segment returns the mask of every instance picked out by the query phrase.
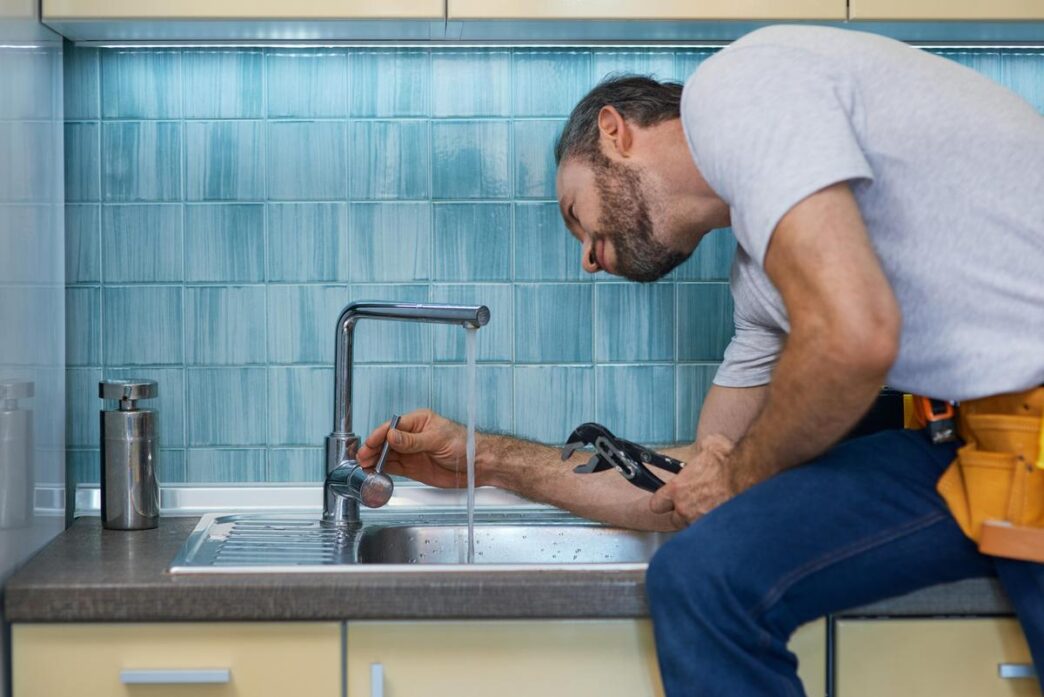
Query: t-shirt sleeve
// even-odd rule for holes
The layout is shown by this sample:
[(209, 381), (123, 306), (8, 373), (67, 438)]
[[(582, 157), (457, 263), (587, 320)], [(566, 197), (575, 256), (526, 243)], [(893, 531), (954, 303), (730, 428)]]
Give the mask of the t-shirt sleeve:
[(682, 119), (695, 162), (710, 185), (731, 207), (733, 229), (739, 243), (762, 268), (771, 236), (780, 219), (795, 205), (818, 190), (839, 182), (874, 177), (852, 126), (852, 114), (856, 111), (854, 91), (842, 76), (833, 76), (817, 57), (796, 47), (750, 46), (727, 50), (705, 62), (688, 82), (682, 97)]
[(723, 361), (715, 375), (712, 383), (725, 387), (752, 387), (768, 384), (785, 342), (785, 335), (782, 331), (746, 322), (738, 314), (735, 318), (735, 333), (725, 351)]

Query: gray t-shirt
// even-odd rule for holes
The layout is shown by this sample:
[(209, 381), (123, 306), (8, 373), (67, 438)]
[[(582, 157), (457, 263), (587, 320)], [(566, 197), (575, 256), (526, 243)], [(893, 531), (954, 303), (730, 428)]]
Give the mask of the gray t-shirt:
[(768, 384), (789, 329), (785, 307), (762, 267), (773, 229), (788, 210), (815, 191), (848, 180), (866, 224), (871, 241), (900, 304), (903, 320), (899, 355), (886, 380), (891, 387), (938, 398), (960, 400), (1025, 389), (1044, 383), (1044, 118), (1018, 96), (968, 68), (881, 36), (824, 27), (774, 26), (751, 33), (703, 63), (686, 84), (682, 99), (682, 121), (693, 158), (711, 187), (730, 205), (733, 230), (739, 245), (731, 276), (736, 330), (714, 383), (740, 387)]

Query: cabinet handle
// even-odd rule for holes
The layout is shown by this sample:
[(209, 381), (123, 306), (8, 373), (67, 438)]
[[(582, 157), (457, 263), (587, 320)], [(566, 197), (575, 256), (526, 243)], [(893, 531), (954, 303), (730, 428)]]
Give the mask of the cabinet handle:
[(167, 685), (188, 684), (228, 684), (231, 679), (231, 673), (229, 669), (162, 669), (158, 670), (120, 670), (120, 680), (122, 684), (163, 684)]
[(1033, 664), (1002, 663), (998, 665), (998, 674), (1001, 679), (1035, 679), (1037, 674)]
[(384, 677), (383, 664), (374, 662), (371, 666), (371, 674), (370, 678), (371, 686), (371, 697), (384, 697)]

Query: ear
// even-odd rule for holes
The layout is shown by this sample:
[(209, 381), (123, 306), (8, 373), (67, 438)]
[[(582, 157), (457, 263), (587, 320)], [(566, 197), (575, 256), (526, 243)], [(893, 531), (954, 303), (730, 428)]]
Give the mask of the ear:
[(602, 107), (599, 112), (598, 123), (600, 134), (600, 140), (610, 152), (614, 152), (621, 157), (627, 157), (632, 147), (634, 134), (632, 128), (615, 108), (607, 105)]

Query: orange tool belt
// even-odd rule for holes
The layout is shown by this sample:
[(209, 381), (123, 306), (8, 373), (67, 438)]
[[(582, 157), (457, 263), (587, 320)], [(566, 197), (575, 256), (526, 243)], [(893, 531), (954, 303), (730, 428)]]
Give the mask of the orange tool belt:
[(964, 444), (937, 484), (937, 490), (947, 503), (954, 517), (966, 535), (976, 541), (984, 554), (1044, 563), (1044, 390), (1043, 386), (1022, 392), (995, 396), (963, 402), (955, 410), (948, 404), (921, 397), (912, 397), (913, 415), (907, 409), (907, 425), (927, 427), (934, 438), (945, 439), (947, 429), (954, 428)]

